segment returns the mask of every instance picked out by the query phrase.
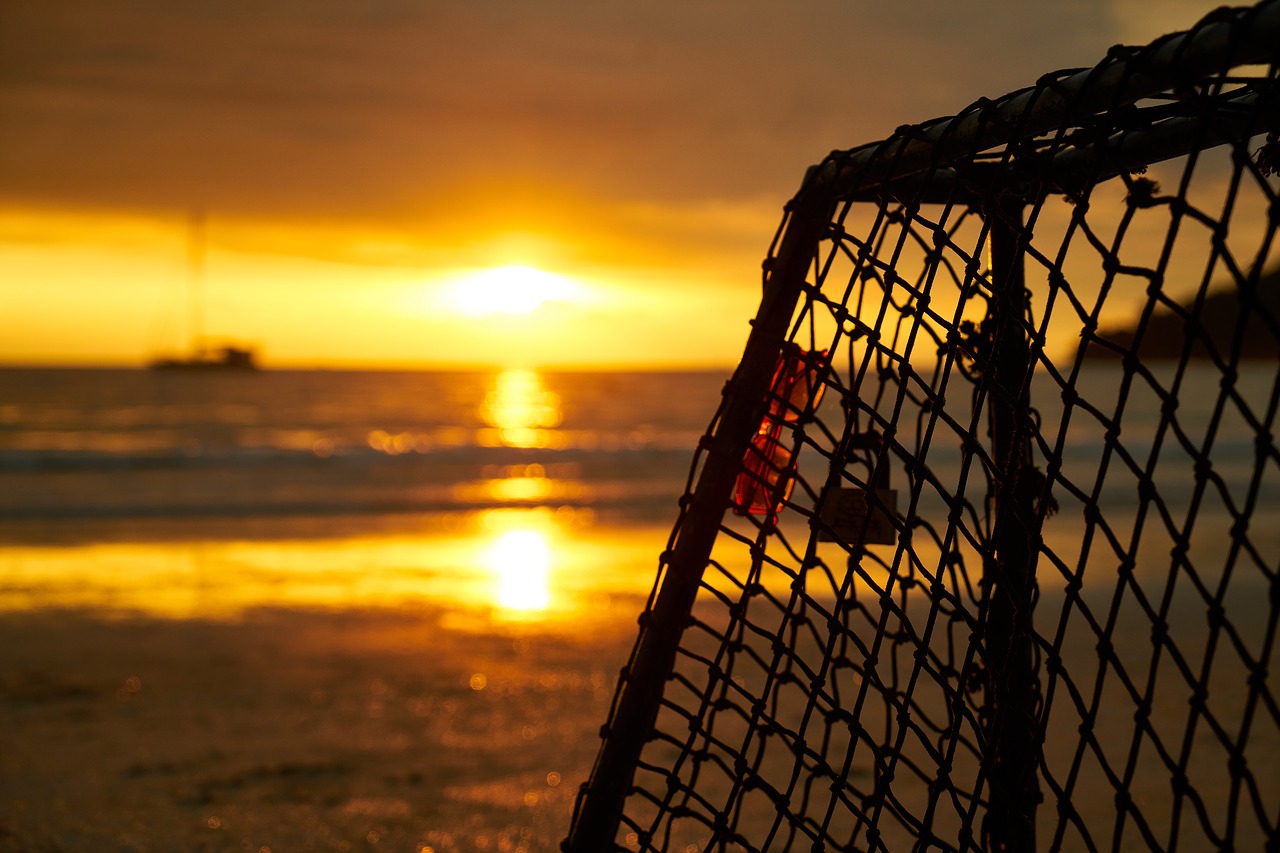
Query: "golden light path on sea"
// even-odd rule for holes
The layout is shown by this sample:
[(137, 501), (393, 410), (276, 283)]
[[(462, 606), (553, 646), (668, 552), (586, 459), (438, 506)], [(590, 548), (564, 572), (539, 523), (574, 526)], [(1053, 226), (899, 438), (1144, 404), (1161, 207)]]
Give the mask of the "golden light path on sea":
[(257, 540), (167, 540), (136, 542), (100, 542), (77, 545), (0, 544), (0, 612), (69, 608), (170, 618), (236, 618), (257, 608), (357, 609), (439, 607), (454, 628), (481, 627), (497, 622), (535, 622), (549, 630), (563, 624), (567, 630), (595, 617), (606, 617), (619, 598), (627, 598), (626, 608), (638, 610), (636, 598), (648, 593), (665, 532), (654, 528), (595, 525), (590, 511), (555, 511), (544, 509), (498, 509), (459, 514), (423, 532), (368, 533), (334, 538), (288, 538)]

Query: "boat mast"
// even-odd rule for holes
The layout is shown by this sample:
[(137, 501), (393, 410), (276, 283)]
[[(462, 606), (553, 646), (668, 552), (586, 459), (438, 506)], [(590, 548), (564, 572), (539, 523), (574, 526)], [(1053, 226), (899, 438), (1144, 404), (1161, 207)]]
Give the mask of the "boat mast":
[(202, 312), (203, 296), (203, 280), (206, 249), (205, 242), (205, 212), (199, 207), (192, 209), (189, 220), (188, 241), (187, 251), (188, 256), (189, 304), (190, 339), (189, 343), (193, 356), (204, 353), (205, 343)]

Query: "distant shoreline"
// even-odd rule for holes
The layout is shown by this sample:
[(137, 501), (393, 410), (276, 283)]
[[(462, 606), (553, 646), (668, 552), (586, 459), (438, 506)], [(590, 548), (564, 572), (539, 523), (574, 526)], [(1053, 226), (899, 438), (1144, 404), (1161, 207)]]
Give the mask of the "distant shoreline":
[(1280, 268), (1265, 274), (1258, 280), (1255, 292), (1256, 304), (1246, 304), (1239, 289), (1230, 286), (1214, 289), (1205, 295), (1198, 310), (1193, 315), (1189, 306), (1178, 305), (1178, 311), (1162, 305), (1150, 315), (1138, 346), (1133, 346), (1137, 335), (1136, 327), (1102, 330), (1097, 337), (1116, 345), (1120, 351), (1104, 346), (1090, 347), (1089, 354), (1099, 354), (1105, 357), (1123, 358), (1125, 351), (1132, 352), (1140, 361), (1181, 359), (1191, 340), (1188, 357), (1193, 360), (1211, 360), (1209, 346), (1225, 359), (1237, 343), (1240, 348), (1239, 361), (1280, 361)]

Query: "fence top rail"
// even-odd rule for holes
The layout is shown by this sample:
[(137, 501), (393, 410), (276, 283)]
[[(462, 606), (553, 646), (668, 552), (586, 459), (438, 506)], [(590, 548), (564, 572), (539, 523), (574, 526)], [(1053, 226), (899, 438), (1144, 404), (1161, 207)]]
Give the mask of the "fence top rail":
[(1040, 78), (1035, 86), (1013, 92), (997, 100), (980, 99), (955, 116), (899, 128), (890, 138), (851, 149), (835, 151), (808, 172), (804, 187), (834, 201), (868, 197), (905, 179), (916, 178), (961, 160), (968, 160), (999, 146), (1045, 134), (1104, 111), (1121, 107), (1240, 66), (1280, 63), (1280, 0), (1265, 0), (1254, 7), (1221, 8), (1209, 14), (1188, 31), (1167, 35), (1142, 48), (1116, 47), (1093, 68), (1053, 72)]

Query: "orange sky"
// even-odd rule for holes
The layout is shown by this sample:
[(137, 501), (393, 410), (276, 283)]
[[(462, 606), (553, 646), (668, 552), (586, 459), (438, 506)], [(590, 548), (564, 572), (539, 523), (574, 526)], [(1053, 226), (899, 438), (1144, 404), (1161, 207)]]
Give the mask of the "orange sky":
[[(205, 211), (201, 322), (208, 335), (256, 343), (267, 366), (577, 365), (720, 366), (736, 361), (759, 292), (760, 264), (786, 201), (809, 165), (830, 151), (882, 138), (899, 125), (957, 111), (977, 97), (1002, 95), (1055, 68), (1092, 64), (1116, 41), (1140, 42), (1195, 21), (1213, 3), (1124, 0), (871, 3), (839, 0), (638, 3), (504, 0), (447, 3), (408, 0), (176, 3), (166, 0), (0, 0), (0, 363), (142, 364), (150, 354), (182, 347), (188, 336), (188, 219), (193, 208)], [(485, 271), (505, 267), (534, 268), (509, 275)]]

